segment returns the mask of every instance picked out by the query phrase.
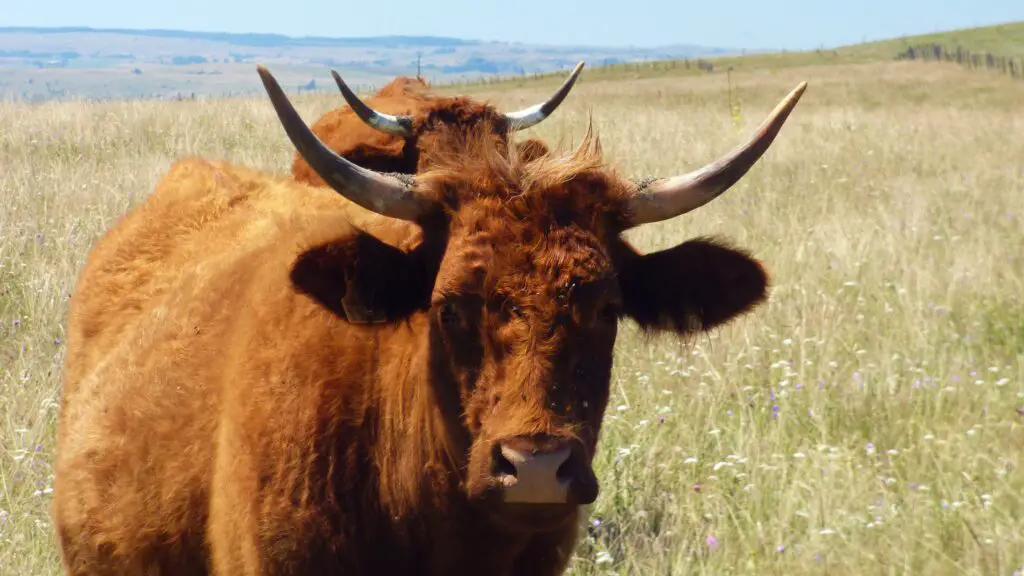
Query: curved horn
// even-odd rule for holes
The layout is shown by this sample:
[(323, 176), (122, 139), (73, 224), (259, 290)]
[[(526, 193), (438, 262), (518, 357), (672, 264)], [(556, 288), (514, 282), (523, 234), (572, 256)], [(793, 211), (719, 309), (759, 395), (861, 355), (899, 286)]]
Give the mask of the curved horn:
[(641, 184), (628, 204), (629, 224), (633, 226), (669, 219), (695, 209), (709, 202), (730, 188), (756, 163), (769, 147), (806, 89), (808, 83), (802, 82), (781, 101), (749, 140), (716, 160), (698, 169), (685, 174), (656, 180)]
[(504, 114), (511, 131), (522, 130), (534, 126), (550, 116), (566, 97), (572, 88), (583, 68), (584, 62), (580, 61), (569, 76), (552, 96), (546, 101), (519, 111)]
[(358, 97), (347, 85), (333, 68), (331, 72), (346, 102), (361, 120), (372, 127), (386, 133), (401, 137), (412, 137), (412, 118), (406, 115), (398, 116), (382, 113), (374, 110), (361, 101)]
[(325, 182), (341, 195), (362, 207), (382, 215), (405, 220), (414, 221), (429, 208), (429, 203), (413, 193), (411, 186), (354, 164), (331, 150), (307, 127), (274, 78), (264, 66), (258, 65), (257, 70), (278, 116), (288, 136), (301, 155)]

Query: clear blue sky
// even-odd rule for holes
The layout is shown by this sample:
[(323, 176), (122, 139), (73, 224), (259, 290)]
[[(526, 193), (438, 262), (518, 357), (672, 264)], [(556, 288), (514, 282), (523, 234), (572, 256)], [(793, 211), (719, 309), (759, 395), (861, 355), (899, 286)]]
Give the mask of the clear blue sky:
[(0, 26), (72, 26), (180, 29), (202, 31), (279, 33), (292, 36), (313, 35), (338, 37), (392, 35), (428, 35), (552, 44), (583, 44), (648, 46), (681, 43), (728, 47), (804, 49), (1024, 19), (1024, 0), (713, 0), (696, 3), (679, 0), (517, 0), (513, 1), (473, 0), (0, 0)]

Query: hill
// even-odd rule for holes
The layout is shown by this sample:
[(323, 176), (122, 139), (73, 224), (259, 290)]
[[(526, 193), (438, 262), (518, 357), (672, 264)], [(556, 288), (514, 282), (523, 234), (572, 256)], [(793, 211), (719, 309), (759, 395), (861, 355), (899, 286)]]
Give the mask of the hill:
[(252, 67), (256, 61), (268, 64), (285, 87), (297, 92), (334, 91), (326, 68), (339, 69), (350, 84), (365, 91), (399, 74), (412, 75), (420, 71), (433, 85), (456, 84), (452, 90), (462, 90), (467, 83), (506, 81), (521, 85), (543, 75), (542, 82), (552, 82), (580, 59), (588, 61), (587, 79), (613, 79), (623, 74), (633, 78), (657, 75), (696, 74), (726, 70), (768, 70), (796, 66), (862, 63), (897, 59), (910, 46), (933, 44), (1014, 58), (1024, 58), (1024, 21), (889, 39), (817, 50), (746, 53), (739, 49), (680, 44), (648, 49), (623, 47), (535, 45), (428, 36), (390, 36), (353, 38), (295, 37), (272, 34), (243, 34), (165, 30), (144, 30), (77, 28), (0, 28), (0, 96), (36, 101), (72, 96), (99, 99), (244, 94), (261, 92)]
[(985, 52), (1000, 56), (1019, 57), (1024, 56), (1024, 22), (1015, 22), (991, 26), (968, 28), (929, 34), (906, 36), (890, 39), (802, 52), (778, 52), (736, 57), (729, 55), (709, 59), (719, 68), (735, 67), (739, 69), (768, 68), (811, 65), (884, 61), (895, 59), (909, 47), (927, 44), (938, 44), (951, 48), (959, 47), (975, 52)]
[[(695, 75), (729, 70), (770, 72), (781, 69), (794, 67), (851, 64), (890, 61), (904, 58), (908, 48), (936, 44), (954, 52), (958, 48), (978, 54), (987, 54), (1015, 60), (1019, 77), (1024, 78), (1024, 21), (990, 26), (961, 29), (937, 33), (907, 36), (891, 39), (805, 51), (767, 51), (754, 53), (709, 55), (696, 60), (664, 60), (648, 62), (618, 63), (589, 67), (584, 78), (590, 81), (600, 80), (617, 81), (624, 77), (632, 79), (679, 75)], [(498, 82), (519, 85), (532, 84), (531, 80), (523, 81), (517, 78), (507, 78)], [(560, 73), (546, 74), (542, 81), (551, 84), (560, 81)], [(450, 90), (463, 90), (467, 86), (455, 86)]]

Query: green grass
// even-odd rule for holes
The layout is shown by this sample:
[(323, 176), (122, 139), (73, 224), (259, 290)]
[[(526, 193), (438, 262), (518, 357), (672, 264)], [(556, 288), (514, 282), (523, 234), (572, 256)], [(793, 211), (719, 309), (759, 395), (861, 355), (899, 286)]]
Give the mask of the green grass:
[[(695, 213), (635, 230), (629, 236), (644, 250), (664, 248), (698, 235), (718, 235), (752, 251), (772, 274), (771, 299), (754, 313), (687, 346), (662, 337), (646, 341), (626, 322), (617, 345), (612, 398), (596, 461), (602, 492), (572, 564), (571, 574), (1011, 574), (1024, 564), (1024, 231), (1024, 139), (1024, 83), (951, 66), (888, 62), (741, 72), (734, 75), (738, 115), (732, 116), (722, 75), (581, 83), (554, 116), (529, 132), (554, 143), (579, 141), (590, 110), (610, 162), (630, 175), (670, 174), (694, 167), (737, 144), (799, 80), (811, 86), (769, 153), (731, 192)], [(174, 159), (193, 153), (286, 173), (293, 152), (266, 98), (103, 104), (0, 105), (0, 369), (0, 576), (58, 574), (59, 566), (49, 507), (66, 306), (78, 269), (94, 239), (148, 192)], [(473, 88), (505, 110), (538, 100), (550, 84)], [(296, 99), (307, 123), (339, 102), (334, 94)]]
[(928, 34), (910, 36), (894, 39), (871, 42), (838, 48), (838, 52), (867, 59), (881, 60), (890, 58), (901, 51), (908, 45), (914, 45), (930, 43), (937, 43), (954, 47), (959, 46), (977, 52), (987, 52), (998, 55), (1020, 57), (1024, 56), (1024, 21), (990, 26), (971, 28)]

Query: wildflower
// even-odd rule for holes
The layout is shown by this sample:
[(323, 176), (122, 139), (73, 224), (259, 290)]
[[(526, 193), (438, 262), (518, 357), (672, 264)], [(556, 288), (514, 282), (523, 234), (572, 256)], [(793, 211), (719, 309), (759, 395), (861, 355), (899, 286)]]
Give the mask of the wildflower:
[(776, 551), (779, 553), (783, 553), (786, 549), (785, 545), (781, 545), (781, 544), (776, 547)]
[(875, 453), (875, 446), (870, 441), (866, 446), (866, 451), (867, 455), (871, 455)]
[(705, 541), (709, 549), (713, 551), (717, 549), (719, 545), (718, 539), (716, 537), (709, 535)]

